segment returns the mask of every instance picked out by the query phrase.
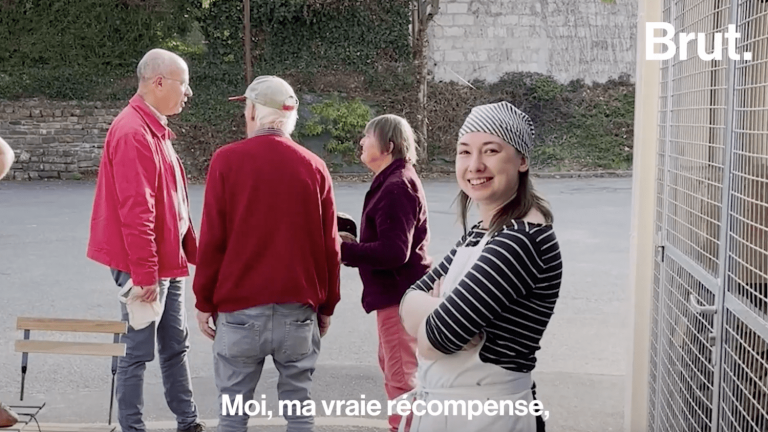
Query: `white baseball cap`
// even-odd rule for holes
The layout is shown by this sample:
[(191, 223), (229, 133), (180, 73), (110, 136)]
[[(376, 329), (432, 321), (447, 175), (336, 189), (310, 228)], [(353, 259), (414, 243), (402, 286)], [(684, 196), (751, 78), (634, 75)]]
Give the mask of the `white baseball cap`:
[(243, 101), (247, 99), (264, 106), (283, 111), (291, 111), (297, 109), (299, 101), (290, 85), (282, 79), (276, 76), (259, 76), (250, 84), (243, 95), (228, 98), (231, 101)]

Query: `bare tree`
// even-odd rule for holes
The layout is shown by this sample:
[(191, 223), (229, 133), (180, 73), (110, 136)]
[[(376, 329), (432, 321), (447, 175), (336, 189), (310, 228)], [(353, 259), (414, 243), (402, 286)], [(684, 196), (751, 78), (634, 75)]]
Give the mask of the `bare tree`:
[(427, 32), (430, 23), (439, 10), (439, 0), (413, 0), (412, 27), (413, 53), (414, 65), (416, 69), (416, 80), (418, 87), (417, 98), (417, 119), (416, 132), (419, 138), (419, 159), (425, 164), (429, 165), (428, 154), (427, 133), (428, 129), (427, 108), (428, 56), (428, 50), (429, 42)]

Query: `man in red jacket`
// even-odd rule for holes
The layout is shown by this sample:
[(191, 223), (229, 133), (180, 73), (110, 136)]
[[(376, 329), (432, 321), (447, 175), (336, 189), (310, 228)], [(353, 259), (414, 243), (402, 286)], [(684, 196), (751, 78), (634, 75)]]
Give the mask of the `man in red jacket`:
[[(219, 391), (219, 432), (246, 432), (249, 415), (244, 410), (231, 409), (242, 397), (241, 407), (252, 399), (267, 355), (271, 355), (279, 373), (278, 396), (282, 400), (303, 405), (309, 401), (313, 374), (320, 349), (320, 339), (326, 332), (339, 298), (340, 246), (331, 176), (323, 160), (289, 138), (297, 119), (298, 100), (291, 87), (279, 77), (264, 76), (254, 79), (242, 97), (232, 98), (246, 101), (245, 117), (248, 138), (217, 150), (211, 160), (206, 183), (198, 259), (193, 287), (196, 298), (198, 323), (202, 332), (213, 340), (215, 380)], [(289, 432), (312, 431), (314, 419), (292, 405), (294, 412), (284, 411)]]
[[(176, 137), (167, 125), (167, 116), (180, 113), (188, 97), (192, 95), (187, 65), (178, 55), (158, 49), (148, 52), (138, 64), (139, 87), (129, 104), (114, 120), (107, 134), (99, 169), (92, 215), (87, 257), (110, 268), (116, 285), (129, 290), (131, 306), (121, 303), (122, 319), (131, 323), (121, 342), (126, 343), (126, 355), (118, 360), (116, 394), (119, 422), (123, 432), (145, 432), (145, 426), (142, 419), (143, 397), (143, 379), (146, 363), (153, 361), (157, 345), (167, 404), (176, 417), (179, 431), (199, 432), (205, 429), (198, 421), (197, 408), (193, 398), (187, 355), (189, 348), (187, 323), (184, 305), (184, 277), (189, 275), (188, 264), (195, 264), (197, 239), (190, 219), (185, 173), (182, 164), (170, 142)], [(133, 312), (139, 301), (149, 303), (157, 312), (157, 318), (149, 324), (136, 322)]]

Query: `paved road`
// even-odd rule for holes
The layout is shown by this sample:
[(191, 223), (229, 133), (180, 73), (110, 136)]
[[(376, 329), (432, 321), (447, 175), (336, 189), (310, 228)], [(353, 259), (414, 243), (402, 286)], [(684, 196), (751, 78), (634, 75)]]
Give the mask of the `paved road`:
[[(545, 335), (534, 376), (538, 384), (540, 397), (549, 413), (549, 430), (580, 432), (621, 430), (623, 418), (626, 352), (629, 347), (628, 296), (629, 238), (631, 189), (631, 179), (541, 179), (536, 184), (552, 204), (565, 267), (561, 298), (550, 326)], [(85, 182), (0, 182), (0, 285), (3, 295), (0, 311), (0, 400), (16, 404), (20, 382), (20, 355), (13, 352), (13, 340), (21, 335), (13, 327), (18, 315), (119, 319), (116, 293), (108, 271), (84, 257), (94, 184)], [(342, 300), (329, 333), (324, 340), (316, 377), (314, 399), (321, 400), (385, 400), (376, 354), (377, 342), (374, 317), (365, 314), (358, 303), (362, 286), (355, 270), (343, 268)], [(41, 421), (85, 423), (102, 422), (107, 420), (110, 384), (109, 359), (31, 355), (24, 402), (48, 401)], [(457, 189), (454, 181), (425, 181), (433, 240), (429, 252), (440, 260), (461, 234), (452, 204)], [(192, 326), (190, 361), (196, 397), (202, 417), (214, 420), (218, 409), (212, 375), (211, 344)], [(165, 406), (157, 362), (147, 367), (145, 403), (146, 419), (155, 430), (171, 429), (173, 417)], [(335, 186), (339, 210), (359, 217), (368, 183), (340, 183)], [(383, 430), (384, 416), (376, 418), (323, 418), (321, 430)], [(274, 409), (276, 374), (270, 362), (257, 389), (257, 398), (266, 394), (270, 409)], [(203, 186), (193, 186), (190, 192), (195, 223), (199, 225)], [(186, 308), (193, 316), (193, 296), (188, 286)], [(274, 426), (259, 430), (282, 430)], [(80, 340), (95, 340), (84, 335)]]

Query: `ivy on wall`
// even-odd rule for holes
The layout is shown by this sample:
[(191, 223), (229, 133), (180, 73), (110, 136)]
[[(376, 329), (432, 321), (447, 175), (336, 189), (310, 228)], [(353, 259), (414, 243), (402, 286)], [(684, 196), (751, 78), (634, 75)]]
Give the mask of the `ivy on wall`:
[[(189, 63), (198, 88), (211, 93), (214, 99), (225, 97), (232, 84), (243, 85), (243, 0), (6, 0), (0, 4), (0, 99), (39, 96), (61, 99), (99, 100), (123, 100), (135, 90), (135, 68), (142, 55), (151, 48), (163, 47), (181, 54)], [(316, 74), (320, 71), (331, 79), (333, 73), (358, 72), (371, 81), (374, 75), (392, 75), (383, 65), (398, 64), (400, 69), (410, 61), (409, 25), (410, 21), (409, 0), (251, 0), (252, 52), (254, 74)], [(393, 78), (385, 77), (378, 81), (389, 82)]]
[[(314, 71), (322, 69), (326, 73), (340, 69), (371, 71), (377, 63), (386, 62), (402, 63), (410, 61), (410, 19), (409, 0), (250, 0), (252, 51), (254, 68), (262, 73), (279, 73), (287, 70), (296, 71)], [(242, 0), (211, 0), (209, 4), (200, 10), (199, 18), (209, 53), (223, 62), (243, 64), (243, 39)]]
[(136, 61), (148, 48), (160, 45), (166, 40), (189, 32), (194, 21), (190, 2), (182, 0), (156, 0), (152, 1), (128, 0), (16, 0), (0, 5), (0, 64), (5, 68), (33, 67), (38, 68), (88, 68), (96, 70), (123, 68), (135, 65)]
[(169, 46), (196, 27), (194, 2), (183, 0), (6, 0), (0, 4), (0, 98), (12, 99), (21, 97), (40, 96), (55, 99), (82, 100), (123, 100), (135, 89), (135, 68), (142, 55), (151, 48)]

